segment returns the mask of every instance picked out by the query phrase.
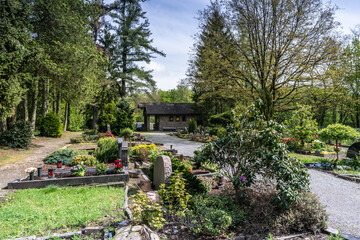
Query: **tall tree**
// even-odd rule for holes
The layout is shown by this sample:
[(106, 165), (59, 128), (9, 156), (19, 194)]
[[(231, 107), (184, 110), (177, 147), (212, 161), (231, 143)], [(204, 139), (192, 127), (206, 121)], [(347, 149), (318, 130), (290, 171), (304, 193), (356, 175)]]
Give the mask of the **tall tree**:
[(210, 6), (204, 10), (200, 12), (199, 20), (200, 22), (199, 27), (202, 31), (194, 37), (197, 41), (194, 47), (194, 52), (189, 62), (188, 75), (187, 79), (193, 88), (194, 93), (193, 97), (204, 114), (216, 114), (228, 110), (227, 107), (234, 107), (235, 103), (245, 98), (245, 96), (239, 97), (240, 93), (240, 89), (232, 79), (226, 76), (224, 65), (229, 64), (228, 58), (234, 59), (238, 57), (234, 47), (233, 40), (226, 26), (225, 20), (221, 13), (221, 6), (216, 2), (212, 2)]
[(151, 33), (149, 29), (149, 22), (145, 15), (146, 14), (141, 7), (141, 3), (147, 0), (119, 0), (115, 2), (120, 6), (112, 15), (114, 24), (113, 23), (112, 29), (114, 32), (112, 36), (109, 49), (110, 61), (109, 71), (112, 79), (116, 84), (121, 98), (124, 98), (132, 89), (147, 88), (152, 89), (155, 85), (153, 78), (152, 80), (151, 70), (145, 70), (144, 67), (139, 66), (139, 63), (144, 62), (149, 63), (155, 54), (165, 56), (165, 54), (152, 46), (152, 39), (150, 39)]
[(267, 119), (273, 118), (275, 112), (287, 110), (287, 105), (293, 101), (294, 93), (298, 93), (300, 89), (312, 84), (311, 74), (315, 71), (324, 72), (323, 65), (332, 60), (338, 51), (339, 45), (332, 35), (336, 26), (334, 19), (334, 8), (323, 5), (321, 0), (269, 0), (265, 1), (251, 0), (224, 0), (222, 13), (227, 27), (231, 35), (238, 58), (229, 57), (227, 49), (219, 53), (228, 61), (220, 62), (224, 76), (233, 81), (241, 90), (241, 95), (249, 96), (253, 99), (260, 98), (264, 104), (262, 112)]
[(7, 126), (6, 122), (7, 118), (12, 117), (15, 113), (16, 106), (21, 102), (24, 89), (21, 87), (25, 78), (29, 77), (26, 72), (21, 71), (21, 68), (24, 63), (24, 59), (29, 53), (28, 46), (30, 42), (30, 34), (28, 20), (30, 14), (29, 5), (25, 0), (2, 0), (0, 3), (0, 30), (1, 34), (0, 43), (0, 132), (5, 131)]

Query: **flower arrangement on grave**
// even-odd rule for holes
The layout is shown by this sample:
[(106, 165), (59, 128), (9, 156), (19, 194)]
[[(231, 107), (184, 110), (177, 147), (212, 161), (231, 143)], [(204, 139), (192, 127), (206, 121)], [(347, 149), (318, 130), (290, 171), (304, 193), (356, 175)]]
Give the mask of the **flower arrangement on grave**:
[(29, 173), (29, 178), (30, 180), (34, 180), (34, 173), (37, 169), (33, 167), (30, 167), (26, 169), (25, 172), (28, 173)]
[(119, 159), (117, 159), (116, 161), (115, 159), (114, 168), (115, 166), (114, 170), (116, 173), (120, 173), (123, 169), (123, 165), (121, 164)]
[(86, 172), (87, 166), (82, 164), (78, 164), (74, 166), (70, 169), (71, 172), (75, 174), (75, 176), (84, 176), (85, 172)]

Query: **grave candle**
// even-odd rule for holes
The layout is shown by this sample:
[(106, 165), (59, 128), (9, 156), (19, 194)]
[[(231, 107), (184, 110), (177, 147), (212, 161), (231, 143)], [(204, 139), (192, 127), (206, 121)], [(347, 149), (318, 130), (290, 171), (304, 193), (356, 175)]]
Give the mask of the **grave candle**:
[(48, 169), (48, 178), (54, 178), (54, 171), (55, 169), (51, 167), (51, 168)]
[(63, 161), (62, 160), (58, 160), (57, 163), (57, 168), (61, 168), (62, 166)]

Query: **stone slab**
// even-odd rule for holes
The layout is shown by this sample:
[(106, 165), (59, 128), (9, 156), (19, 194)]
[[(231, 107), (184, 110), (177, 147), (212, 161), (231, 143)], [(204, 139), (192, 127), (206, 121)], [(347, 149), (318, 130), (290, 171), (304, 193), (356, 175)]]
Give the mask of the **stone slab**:
[(155, 189), (159, 189), (160, 185), (162, 184), (166, 184), (172, 172), (172, 166), (170, 157), (165, 155), (161, 155), (155, 160), (153, 174), (153, 183), (155, 187)]
[(124, 174), (116, 174), (106, 175), (94, 176), (74, 177), (62, 178), (56, 179), (58, 178), (42, 180), (24, 181), (15, 181), (8, 183), (8, 189), (16, 189), (39, 188), (43, 188), (50, 185), (65, 186), (72, 186), (83, 185), (98, 184), (116, 182), (129, 182), (129, 175), (126, 171)]

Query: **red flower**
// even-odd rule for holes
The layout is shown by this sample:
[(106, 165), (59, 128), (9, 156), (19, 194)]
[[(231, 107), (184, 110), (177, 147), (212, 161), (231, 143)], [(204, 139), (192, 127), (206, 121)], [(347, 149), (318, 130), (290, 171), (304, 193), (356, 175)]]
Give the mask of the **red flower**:
[(124, 167), (123, 166), (122, 164), (116, 164), (115, 167), (116, 169), (120, 169)]
[(120, 162), (120, 160), (118, 158), (116, 161), (115, 159), (115, 164), (119, 164)]
[(191, 173), (192, 173), (192, 170), (191, 169), (187, 170)]

